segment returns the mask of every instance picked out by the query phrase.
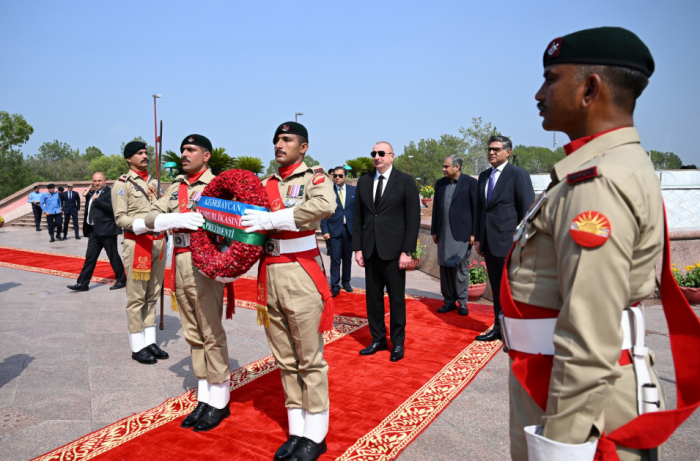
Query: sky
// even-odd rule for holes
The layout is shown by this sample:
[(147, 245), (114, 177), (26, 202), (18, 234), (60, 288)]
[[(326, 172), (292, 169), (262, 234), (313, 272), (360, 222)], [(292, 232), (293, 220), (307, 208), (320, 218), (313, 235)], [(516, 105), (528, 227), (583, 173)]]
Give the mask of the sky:
[[(543, 131), (534, 96), (542, 82), (542, 53), (552, 39), (580, 29), (603, 26), (621, 26), (636, 32), (652, 51), (657, 68), (637, 106), (635, 120), (644, 148), (677, 153), (685, 164), (700, 164), (700, 152), (692, 141), (700, 126), (700, 93), (697, 82), (700, 75), (699, 29), (700, 1), (479, 1), (378, 1), (214, 2), (168, 1), (70, 2), (0, 0), (0, 110), (23, 115), (35, 130), (22, 152), (33, 156), (43, 142), (58, 140), (81, 150), (94, 145), (107, 154), (120, 154), (120, 145), (138, 136), (154, 143), (153, 93), (161, 93), (157, 108), (164, 125), (163, 148), (177, 151), (184, 136), (199, 132), (233, 156), (259, 156), (266, 165), (273, 156), (272, 137), (277, 126), (302, 111), (299, 121), (309, 129), (310, 154), (327, 168), (370, 153), (375, 142), (386, 139), (399, 155), (410, 141), (459, 134), (459, 127), (471, 125), (472, 117), (480, 117), (519, 144), (553, 147), (553, 133)], [(563, 133), (557, 133), (558, 146), (569, 141)]]

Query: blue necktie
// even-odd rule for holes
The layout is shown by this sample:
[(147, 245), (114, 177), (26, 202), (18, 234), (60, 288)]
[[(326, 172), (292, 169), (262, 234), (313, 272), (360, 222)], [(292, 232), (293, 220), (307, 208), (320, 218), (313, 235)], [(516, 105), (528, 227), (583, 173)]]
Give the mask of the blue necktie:
[(490, 175), (488, 184), (487, 193), (487, 204), (489, 204), (495, 185), (495, 175), (498, 170), (496, 169), (498, 168), (493, 168), (493, 169)]

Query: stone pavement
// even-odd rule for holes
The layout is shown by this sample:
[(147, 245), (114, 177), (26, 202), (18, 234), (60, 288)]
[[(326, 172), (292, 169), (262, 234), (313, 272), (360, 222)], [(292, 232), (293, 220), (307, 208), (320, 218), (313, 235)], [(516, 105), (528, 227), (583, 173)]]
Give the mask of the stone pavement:
[[(124, 309), (126, 298), (124, 290), (110, 291), (108, 286), (93, 283), (89, 292), (71, 292), (65, 286), (73, 283), (70, 279), (0, 267), (0, 459), (7, 461), (28, 460), (132, 414), (151, 408), (197, 385), (190, 368), (189, 348), (183, 337), (178, 314), (165, 307), (165, 331), (158, 331), (158, 342), (171, 357), (152, 366), (140, 365), (130, 358)], [(506, 354), (498, 353), (473, 381), (452, 403), (399, 457), (400, 461), (439, 460), (509, 460), (507, 375), (508, 363)], [(224, 322), (228, 338), (232, 370), (270, 354), (264, 331), (256, 325), (256, 312), (238, 308), (233, 320)], [(648, 306), (647, 341), (656, 352), (657, 366), (670, 407), (675, 407), (675, 385), (666, 325), (659, 305)], [(49, 243), (47, 233), (9, 228), (0, 228), (0, 245), (84, 256), (87, 239)], [(694, 414), (665, 446), (664, 459), (697, 459), (700, 451), (700, 415)], [(408, 294), (439, 298), (439, 281), (417, 271), (407, 273)], [(354, 264), (352, 286), (365, 288), (364, 271)], [(409, 348), (405, 359), (411, 360)]]

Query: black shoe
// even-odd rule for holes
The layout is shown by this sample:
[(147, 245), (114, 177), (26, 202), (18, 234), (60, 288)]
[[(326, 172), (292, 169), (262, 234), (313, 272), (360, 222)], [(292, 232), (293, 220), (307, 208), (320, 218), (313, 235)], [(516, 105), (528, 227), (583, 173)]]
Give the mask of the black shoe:
[(64, 239), (62, 237), (58, 236), (55, 238), (60, 241), (63, 241)]
[(367, 347), (363, 349), (358, 353), (361, 355), (372, 355), (379, 351), (388, 350), (388, 346), (385, 340), (384, 342), (373, 342)]
[(286, 442), (281, 445), (275, 453), (274, 458), (275, 461), (285, 461), (291, 458), (294, 454), (298, 448), (304, 437), (294, 436), (289, 436)]
[(76, 235), (75, 239), (77, 240), (81, 239), (81, 237), (77, 235)]
[(115, 290), (123, 288), (127, 287), (126, 286), (126, 282), (119, 282), (117, 283), (111, 287), (110, 286), (110, 290)]
[(459, 309), (458, 310), (458, 314), (462, 316), (466, 316), (470, 313), (466, 304), (463, 305), (460, 305)]
[(491, 331), (486, 334), (477, 336), (475, 339), (478, 341), (482, 341), (487, 342), (498, 340), (502, 340), (502, 335), (500, 329), (501, 328), (494, 327)]
[(41, 231), (41, 228), (37, 228), (36, 230), (37, 232)]
[(68, 288), (75, 291), (88, 291), (89, 289), (89, 287), (85, 285), (76, 284), (74, 285), (70, 285), (66, 287)]
[(147, 348), (156, 359), (167, 359), (169, 358), (169, 354), (161, 349), (155, 344), (151, 344), (147, 346)]
[(189, 428), (194, 427), (196, 423), (197, 423), (209, 406), (209, 405), (203, 402), (198, 402), (198, 403), (194, 411), (192, 412), (182, 421), (181, 426), (183, 428)]
[(50, 243), (56, 242), (55, 241), (54, 236), (51, 236)]
[(352, 286), (348, 284), (349, 285), (344, 285), (343, 288), (346, 292), (351, 293), (353, 292), (353, 290)]
[(340, 289), (338, 288), (333, 288), (332, 291), (332, 297), (334, 298), (338, 296), (340, 291)]
[(392, 362), (396, 362), (404, 358), (404, 346), (396, 346), (392, 349), (390, 361)]
[(132, 351), (132, 358), (140, 363), (145, 364), (156, 364), (157, 362), (156, 358), (152, 355), (147, 346), (134, 354)]
[(64, 234), (62, 238), (63, 240), (67, 240), (67, 236), (64, 232)]
[(325, 439), (320, 443), (316, 443), (307, 438), (303, 438), (301, 444), (290, 461), (315, 461), (328, 450)]
[(195, 425), (194, 430), (196, 432), (208, 431), (216, 427), (226, 418), (230, 415), (230, 410), (228, 404), (222, 409), (217, 409), (209, 405), (204, 413)]
[(445, 303), (442, 307), (437, 310), (438, 313), (446, 313), (457, 309), (457, 307), (455, 303)]

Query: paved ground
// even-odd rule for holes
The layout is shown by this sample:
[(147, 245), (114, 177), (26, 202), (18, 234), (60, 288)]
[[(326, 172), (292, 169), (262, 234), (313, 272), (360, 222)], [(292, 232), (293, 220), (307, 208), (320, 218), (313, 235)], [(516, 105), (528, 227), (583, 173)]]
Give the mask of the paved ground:
[[(65, 289), (72, 280), (0, 267), (0, 459), (7, 461), (27, 460), (51, 450), (131, 414), (151, 408), (197, 384), (190, 370), (189, 348), (183, 338), (178, 315), (166, 308), (165, 331), (159, 333), (158, 341), (172, 357), (153, 366), (139, 365), (130, 358), (124, 310), (125, 290), (110, 291), (108, 286), (93, 284), (90, 292), (78, 293)], [(499, 352), (477, 377), (433, 423), (398, 458), (403, 461), (434, 460), (509, 460), (507, 373), (508, 362), (505, 354)], [(224, 322), (228, 336), (232, 370), (270, 354), (264, 332), (256, 325), (255, 312), (238, 308), (234, 320)], [(670, 407), (675, 407), (675, 383), (666, 326), (660, 306), (648, 306), (647, 341), (656, 352), (657, 366)], [(3, 227), (0, 231), (0, 245), (84, 256), (86, 240), (48, 243), (47, 233)], [(700, 415), (694, 414), (666, 445), (664, 459), (700, 459)], [(407, 290), (409, 294), (437, 297), (440, 282), (421, 272), (408, 273)], [(365, 288), (364, 270), (354, 265), (352, 285)]]

